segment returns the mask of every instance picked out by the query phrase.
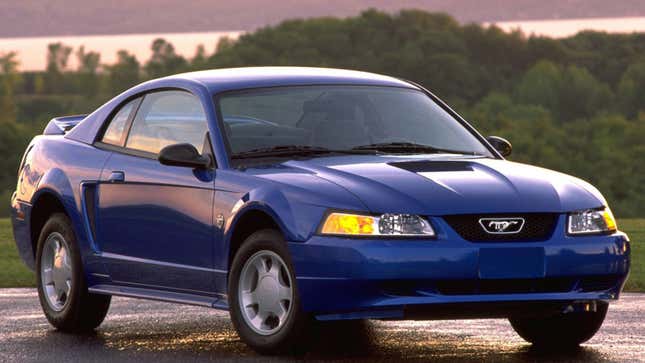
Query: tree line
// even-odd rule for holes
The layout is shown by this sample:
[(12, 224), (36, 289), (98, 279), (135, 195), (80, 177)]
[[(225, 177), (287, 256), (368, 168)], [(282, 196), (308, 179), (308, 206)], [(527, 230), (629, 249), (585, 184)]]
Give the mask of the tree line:
[[(0, 197), (5, 205), (14, 186), (16, 168), (25, 145), (54, 116), (89, 112), (118, 93), (142, 81), (185, 71), (241, 66), (290, 65), (332, 67), (363, 70), (391, 75), (420, 83), (441, 97), (485, 134), (495, 134), (510, 139), (514, 146), (513, 160), (535, 164), (578, 176), (596, 185), (607, 198), (618, 217), (645, 216), (645, 41), (645, 33), (611, 34), (587, 31), (562, 39), (526, 35), (518, 31), (507, 33), (494, 26), (488, 27), (475, 24), (460, 24), (448, 15), (411, 10), (390, 14), (369, 9), (356, 17), (291, 20), (241, 36), (238, 40), (222, 39), (209, 50), (200, 45), (193, 57), (186, 58), (176, 53), (173, 45), (160, 38), (151, 44), (152, 56), (143, 63), (126, 50), (119, 51), (116, 64), (101, 64), (100, 54), (80, 48), (75, 50), (61, 43), (49, 44), (46, 70), (41, 72), (19, 72), (15, 53), (0, 54), (0, 151), (8, 157), (0, 158)], [(79, 65), (76, 70), (68, 67), (69, 57), (76, 57)]]

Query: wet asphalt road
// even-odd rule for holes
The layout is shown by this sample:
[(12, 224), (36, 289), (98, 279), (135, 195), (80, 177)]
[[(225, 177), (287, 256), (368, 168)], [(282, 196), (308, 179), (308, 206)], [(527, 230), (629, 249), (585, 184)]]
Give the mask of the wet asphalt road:
[(624, 294), (620, 301), (611, 305), (604, 327), (591, 341), (575, 351), (563, 352), (543, 352), (534, 350), (515, 334), (506, 320), (477, 320), (414, 322), (388, 322), (372, 321), (365, 324), (336, 325), (322, 328), (312, 347), (301, 357), (262, 357), (249, 350), (238, 338), (225, 312), (196, 307), (114, 297), (107, 319), (93, 335), (76, 336), (59, 333), (49, 326), (41, 311), (34, 289), (1, 289), (0, 294), (0, 362), (52, 362), (135, 361), (139, 362), (194, 361), (282, 361), (292, 360), (375, 361), (399, 361), (403, 359), (444, 362), (525, 362), (548, 361), (585, 362), (645, 362), (645, 294)]

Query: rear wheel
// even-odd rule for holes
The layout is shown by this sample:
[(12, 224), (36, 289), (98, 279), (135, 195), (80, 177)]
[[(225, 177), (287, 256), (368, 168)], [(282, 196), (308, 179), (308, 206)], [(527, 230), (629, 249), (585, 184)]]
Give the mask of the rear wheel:
[(596, 306), (596, 311), (584, 312), (574, 312), (541, 318), (513, 318), (509, 319), (514, 330), (525, 340), (537, 346), (544, 347), (574, 347), (592, 338), (600, 328), (605, 318), (608, 307), (607, 303), (598, 302)]
[(297, 351), (300, 343), (304, 341), (310, 318), (301, 310), (294, 272), (286, 245), (280, 233), (274, 230), (261, 230), (247, 238), (234, 257), (229, 276), (228, 291), (231, 319), (242, 340), (256, 351), (266, 354), (272, 354)]
[(111, 300), (111, 296), (92, 294), (88, 292), (86, 283), (80, 253), (71, 224), (67, 216), (59, 213), (51, 216), (44, 226), (39, 237), (36, 259), (36, 268), (38, 292), (41, 305), (48, 321), (59, 330), (69, 332), (81, 332), (91, 330), (99, 326), (106, 316)]

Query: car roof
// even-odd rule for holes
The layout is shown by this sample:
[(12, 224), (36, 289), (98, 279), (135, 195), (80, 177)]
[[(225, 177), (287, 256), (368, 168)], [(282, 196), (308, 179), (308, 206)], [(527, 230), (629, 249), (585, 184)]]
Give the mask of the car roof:
[(406, 81), (392, 77), (365, 72), (339, 69), (302, 67), (248, 67), (244, 68), (217, 69), (179, 74), (148, 81), (135, 86), (115, 97), (89, 115), (68, 133), (64, 137), (89, 144), (93, 142), (103, 123), (115, 108), (123, 102), (139, 94), (160, 89), (177, 88), (190, 89), (205, 88), (211, 95), (222, 92), (245, 89), (284, 86), (311, 85), (355, 85), (400, 87), (418, 89), (415, 85)]
[(338, 85), (342, 84), (403, 87), (412, 88), (417, 88), (410, 83), (396, 78), (367, 72), (340, 69), (305, 67), (245, 67), (200, 71), (180, 74), (162, 78), (161, 80), (181, 79), (197, 82), (205, 86), (213, 93), (241, 89), (282, 86), (293, 85), (304, 85), (323, 84)]

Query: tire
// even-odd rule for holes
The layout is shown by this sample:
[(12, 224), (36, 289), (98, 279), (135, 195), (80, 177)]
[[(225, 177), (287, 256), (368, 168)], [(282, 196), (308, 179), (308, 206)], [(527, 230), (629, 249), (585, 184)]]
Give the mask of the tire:
[(596, 311), (590, 312), (578, 312), (563, 314), (541, 318), (520, 319), (510, 318), (510, 322), (514, 330), (525, 340), (538, 347), (544, 347), (549, 348), (553, 347), (568, 348), (575, 347), (584, 342), (592, 338), (602, 325), (606, 315), (608, 307), (608, 303), (598, 302)]
[[(294, 271), (289, 252), (281, 234), (275, 230), (265, 229), (254, 233), (245, 240), (235, 255), (232, 263), (228, 281), (228, 297), (231, 320), (240, 337), (246, 344), (259, 353), (263, 354), (300, 353), (309, 335), (312, 319), (302, 310), (296, 284)], [(287, 305), (286, 293), (277, 293), (283, 290), (290, 283), (291, 299)], [(280, 266), (278, 276), (271, 275), (274, 266)], [(278, 317), (280, 306), (286, 311), (282, 319)], [(255, 300), (252, 296), (260, 296)]]
[[(91, 331), (100, 325), (106, 316), (110, 305), (111, 296), (92, 294), (88, 292), (80, 251), (71, 223), (66, 215), (58, 213), (51, 216), (45, 224), (39, 236), (36, 258), (36, 271), (39, 300), (45, 315), (51, 325), (61, 331), (66, 332), (78, 333)], [(68, 290), (64, 293), (59, 293), (63, 290)], [(66, 289), (60, 286), (68, 286)]]

